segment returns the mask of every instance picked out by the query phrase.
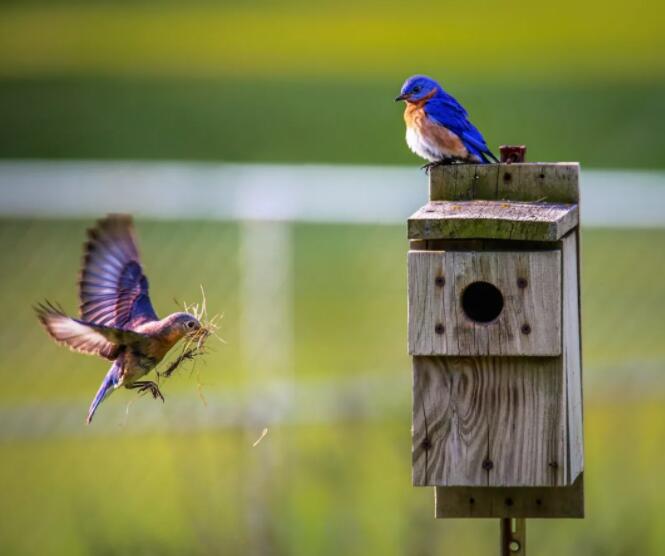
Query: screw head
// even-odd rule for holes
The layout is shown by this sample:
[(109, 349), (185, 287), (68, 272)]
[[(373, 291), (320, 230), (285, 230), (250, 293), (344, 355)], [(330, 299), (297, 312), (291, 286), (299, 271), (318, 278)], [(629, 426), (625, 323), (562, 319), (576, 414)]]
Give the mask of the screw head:
[(444, 286), (445, 284), (445, 278), (442, 276), (437, 276), (435, 279), (435, 284), (440, 287)]
[(527, 287), (528, 285), (528, 281), (526, 278), (520, 277), (517, 280), (517, 284), (518, 288), (523, 289)]
[(521, 328), (521, 332), (526, 335), (529, 335), (531, 332), (531, 328), (529, 324), (523, 324)]
[(509, 543), (509, 550), (514, 553), (519, 552), (521, 547), (519, 542), (514, 540)]
[(493, 469), (493, 463), (491, 460), (487, 459), (485, 459), (482, 463), (482, 467), (484, 470), (489, 471), (492, 469)]
[(435, 326), (435, 333), (440, 335), (444, 333), (445, 329), (443, 324), (439, 323), (438, 322)]

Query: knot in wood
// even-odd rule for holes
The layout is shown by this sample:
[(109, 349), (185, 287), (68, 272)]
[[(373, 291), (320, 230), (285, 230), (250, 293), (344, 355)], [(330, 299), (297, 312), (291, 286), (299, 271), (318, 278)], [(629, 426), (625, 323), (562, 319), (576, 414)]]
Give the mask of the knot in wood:
[(445, 284), (445, 278), (442, 276), (437, 276), (435, 279), (435, 284), (440, 287), (443, 287)]
[(440, 335), (444, 333), (445, 329), (444, 325), (440, 323), (437, 323), (435, 326), (435, 333)]
[(520, 277), (517, 280), (517, 284), (518, 288), (523, 289), (527, 287), (528, 285), (528, 281), (526, 278)]
[(494, 465), (491, 459), (485, 459), (482, 463), (482, 467), (484, 470), (489, 471), (493, 469)]
[(521, 332), (526, 335), (529, 335), (531, 332), (531, 328), (529, 324), (524, 324), (521, 328)]

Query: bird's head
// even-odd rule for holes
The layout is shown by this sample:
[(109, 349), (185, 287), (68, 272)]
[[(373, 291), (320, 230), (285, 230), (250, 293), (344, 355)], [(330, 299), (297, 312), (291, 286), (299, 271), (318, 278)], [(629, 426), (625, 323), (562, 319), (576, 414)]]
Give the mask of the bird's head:
[(169, 322), (168, 325), (170, 329), (181, 337), (195, 334), (201, 327), (201, 324), (195, 316), (186, 312), (177, 312), (168, 317)]
[(436, 95), (441, 89), (439, 85), (435, 80), (423, 75), (416, 75), (407, 79), (402, 86), (400, 93), (395, 99), (395, 101), (405, 101), (413, 103), (424, 101)]

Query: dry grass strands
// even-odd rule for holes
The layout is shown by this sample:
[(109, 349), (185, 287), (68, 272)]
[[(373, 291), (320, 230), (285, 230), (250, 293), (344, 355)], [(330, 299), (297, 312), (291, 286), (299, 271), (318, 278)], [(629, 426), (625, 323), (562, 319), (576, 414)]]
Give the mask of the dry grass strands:
[[(222, 338), (217, 335), (217, 332), (222, 315), (218, 314), (211, 317), (208, 315), (206, 297), (202, 286), (201, 285), (202, 299), (201, 303), (191, 304), (184, 303), (184, 310), (196, 317), (201, 325), (199, 329), (185, 337), (180, 353), (167, 367), (164, 371), (158, 372), (158, 377), (168, 378), (179, 368), (181, 364), (187, 361), (195, 361), (199, 357), (207, 353), (207, 340), (213, 336), (223, 342)], [(200, 392), (200, 394), (205, 404), (205, 400)]]

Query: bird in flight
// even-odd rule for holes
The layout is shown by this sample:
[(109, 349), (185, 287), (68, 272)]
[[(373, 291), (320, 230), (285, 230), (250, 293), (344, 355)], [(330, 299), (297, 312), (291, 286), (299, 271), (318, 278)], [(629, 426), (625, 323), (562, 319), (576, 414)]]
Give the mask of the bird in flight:
[(410, 149), (416, 154), (430, 162), (423, 167), (428, 169), (437, 165), (456, 163), (486, 163), (498, 161), (489, 149), (481, 133), (468, 119), (468, 113), (456, 99), (442, 89), (436, 81), (424, 75), (416, 75), (407, 79), (395, 101), (405, 101), (406, 105), (404, 116), (406, 127), (406, 141)]
[(202, 325), (193, 314), (178, 311), (162, 319), (157, 316), (149, 299), (148, 282), (143, 272), (135, 240), (132, 219), (125, 215), (108, 215), (87, 232), (88, 240), (84, 245), (83, 265), (79, 280), (80, 318), (69, 317), (58, 307), (48, 302), (36, 306), (37, 316), (50, 336), (58, 343), (78, 352), (97, 356), (113, 361), (90, 406), (86, 422), (90, 423), (100, 403), (114, 391), (122, 386), (142, 392), (149, 391), (155, 399), (165, 400), (155, 382), (141, 379), (158, 365), (168, 352), (179, 340), (196, 334)]

